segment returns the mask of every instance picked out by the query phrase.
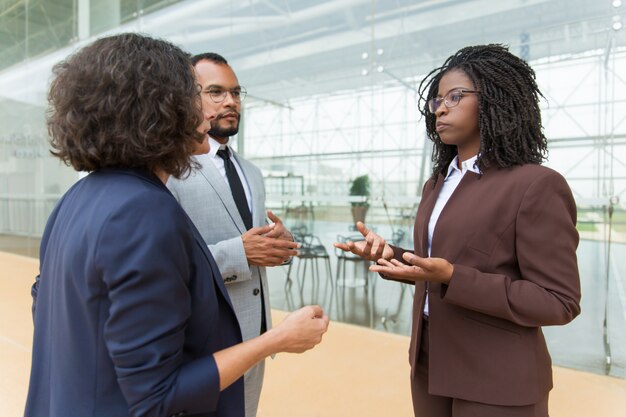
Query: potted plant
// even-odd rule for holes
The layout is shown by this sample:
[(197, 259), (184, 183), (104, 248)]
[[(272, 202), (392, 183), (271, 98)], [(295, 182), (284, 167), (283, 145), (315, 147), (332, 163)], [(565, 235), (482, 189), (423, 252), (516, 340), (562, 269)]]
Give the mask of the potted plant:
[[(351, 197), (352, 196), (361, 196), (368, 197), (370, 194), (370, 184), (368, 175), (363, 175), (357, 177), (352, 181), (349, 193)], [(369, 207), (368, 200), (360, 202), (351, 202), (351, 210), (354, 222), (355, 223), (358, 221), (364, 222), (367, 211)]]

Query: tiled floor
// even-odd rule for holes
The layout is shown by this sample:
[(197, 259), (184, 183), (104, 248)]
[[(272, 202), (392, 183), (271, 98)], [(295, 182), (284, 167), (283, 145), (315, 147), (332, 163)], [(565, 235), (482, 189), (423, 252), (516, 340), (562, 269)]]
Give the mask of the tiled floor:
[[(407, 359), (408, 337), (333, 321), (320, 347), (302, 355), (280, 354), (273, 360), (268, 360), (265, 383), (258, 417), (379, 417), (383, 416), (412, 417), (408, 378), (409, 369)], [(39, 263), (33, 259), (0, 252), (0, 417), (16, 417), (22, 415), (28, 383), (32, 334), (32, 323), (30, 311), (30, 288)], [(551, 394), (551, 417), (626, 417), (626, 380), (555, 367), (555, 387)], [(374, 307), (369, 310), (339, 307), (330, 315), (341, 314), (360, 320), (380, 322), (379, 309)], [(353, 297), (354, 302), (360, 299), (363, 288), (346, 290), (346, 301)], [(274, 321), (279, 323), (286, 313), (273, 310)], [(371, 286), (369, 294), (381, 293), (378, 282), (375, 289)], [(279, 283), (274, 282), (274, 288), (278, 291)]]
[[(336, 286), (337, 276), (337, 256), (332, 245), (339, 235), (349, 236), (356, 233), (347, 222), (319, 220), (307, 223), (309, 231), (319, 238), (328, 255), (331, 272), (329, 276), (325, 260), (308, 260), (306, 274), (303, 260), (295, 260), (292, 269), (292, 286), (285, 286), (288, 267), (268, 268), (271, 301), (274, 308), (289, 311), (305, 303), (320, 303), (334, 320), (363, 326), (390, 333), (409, 335), (412, 304), (412, 287), (383, 280), (374, 275), (368, 275), (369, 287), (367, 293), (362, 285), (365, 275), (363, 263), (346, 262), (345, 275), (340, 271), (338, 283), (343, 283), (344, 276), (347, 286)], [(626, 261), (626, 243), (614, 243), (609, 247), (604, 242), (587, 239), (580, 242), (578, 253), (583, 296), (582, 303), (582, 314), (567, 326), (547, 327), (543, 329), (555, 364), (576, 369), (589, 371), (602, 375), (608, 370), (609, 375), (626, 378)], [(38, 256), (39, 239), (0, 235), (0, 250), (30, 256)], [(412, 230), (406, 226), (393, 229), (388, 225), (378, 225), (376, 231), (388, 239), (402, 229), (405, 238), (399, 244), (403, 247), (412, 247)], [(313, 264), (318, 266), (318, 279), (313, 286)], [(606, 324), (609, 345), (605, 344), (604, 333), (605, 311), (607, 317)], [(606, 358), (610, 352), (611, 366), (607, 367)], [(608, 255), (610, 268), (605, 268)], [(287, 224), (293, 229), (295, 224)]]

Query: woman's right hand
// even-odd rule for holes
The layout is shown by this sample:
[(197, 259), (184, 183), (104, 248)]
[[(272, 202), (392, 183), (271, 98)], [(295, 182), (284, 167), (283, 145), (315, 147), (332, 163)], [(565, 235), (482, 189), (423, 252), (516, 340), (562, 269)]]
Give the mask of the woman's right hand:
[(350, 252), (363, 258), (375, 262), (381, 259), (389, 260), (393, 258), (393, 250), (382, 237), (367, 228), (360, 220), (356, 225), (357, 230), (364, 236), (364, 240), (355, 242), (350, 241), (334, 243), (334, 247), (344, 251)]
[(329, 319), (320, 306), (314, 305), (310, 306), (306, 306), (289, 314), (282, 322), (269, 331), (274, 333), (278, 340), (278, 345), (274, 353), (282, 352), (295, 353), (302, 353), (312, 348), (321, 342), (323, 334), (326, 332), (329, 324)]
[(257, 337), (248, 340), (244, 342), (224, 349), (213, 354), (219, 374), (220, 391), (229, 386), (253, 366), (270, 355), (282, 352), (301, 353), (312, 348), (321, 342), (323, 334), (328, 330), (329, 319), (320, 306), (307, 306), (289, 314), (281, 323)]

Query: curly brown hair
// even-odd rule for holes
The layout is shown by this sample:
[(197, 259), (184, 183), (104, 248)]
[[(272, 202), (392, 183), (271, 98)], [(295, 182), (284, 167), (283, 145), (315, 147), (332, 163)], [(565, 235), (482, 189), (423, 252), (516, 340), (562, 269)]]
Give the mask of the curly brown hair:
[(169, 42), (131, 33), (98, 39), (53, 67), (54, 76), (48, 97), (49, 104), (47, 122), (53, 154), (78, 171), (92, 171), (107, 167), (127, 167), (151, 170), (161, 169), (177, 178), (184, 175), (198, 165), (189, 158), (196, 144), (205, 137), (196, 130), (202, 121), (201, 105), (197, 85), (189, 55)]

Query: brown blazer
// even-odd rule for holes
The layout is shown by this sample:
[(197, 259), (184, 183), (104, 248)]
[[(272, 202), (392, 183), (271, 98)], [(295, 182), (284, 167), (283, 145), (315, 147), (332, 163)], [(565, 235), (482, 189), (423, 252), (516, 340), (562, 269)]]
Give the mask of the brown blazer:
[[(489, 168), (481, 175), (467, 172), (441, 213), (434, 232), (431, 256), (444, 258), (455, 266), (449, 285), (429, 284), (429, 393), (497, 405), (525, 405), (535, 403), (544, 397), (552, 387), (551, 361), (540, 326), (567, 324), (580, 313), (580, 285), (576, 254), (579, 237), (576, 228), (576, 207), (570, 188), (562, 176), (549, 168), (531, 164), (507, 169)], [(429, 180), (425, 185), (414, 228), (415, 254), (428, 257), (428, 223), (444, 178), (440, 175), (437, 181)], [(409, 354), (414, 376), (417, 360), (426, 287), (423, 282), (417, 282), (415, 292), (412, 336)], [(396, 258), (401, 259), (402, 249), (394, 248)]]

